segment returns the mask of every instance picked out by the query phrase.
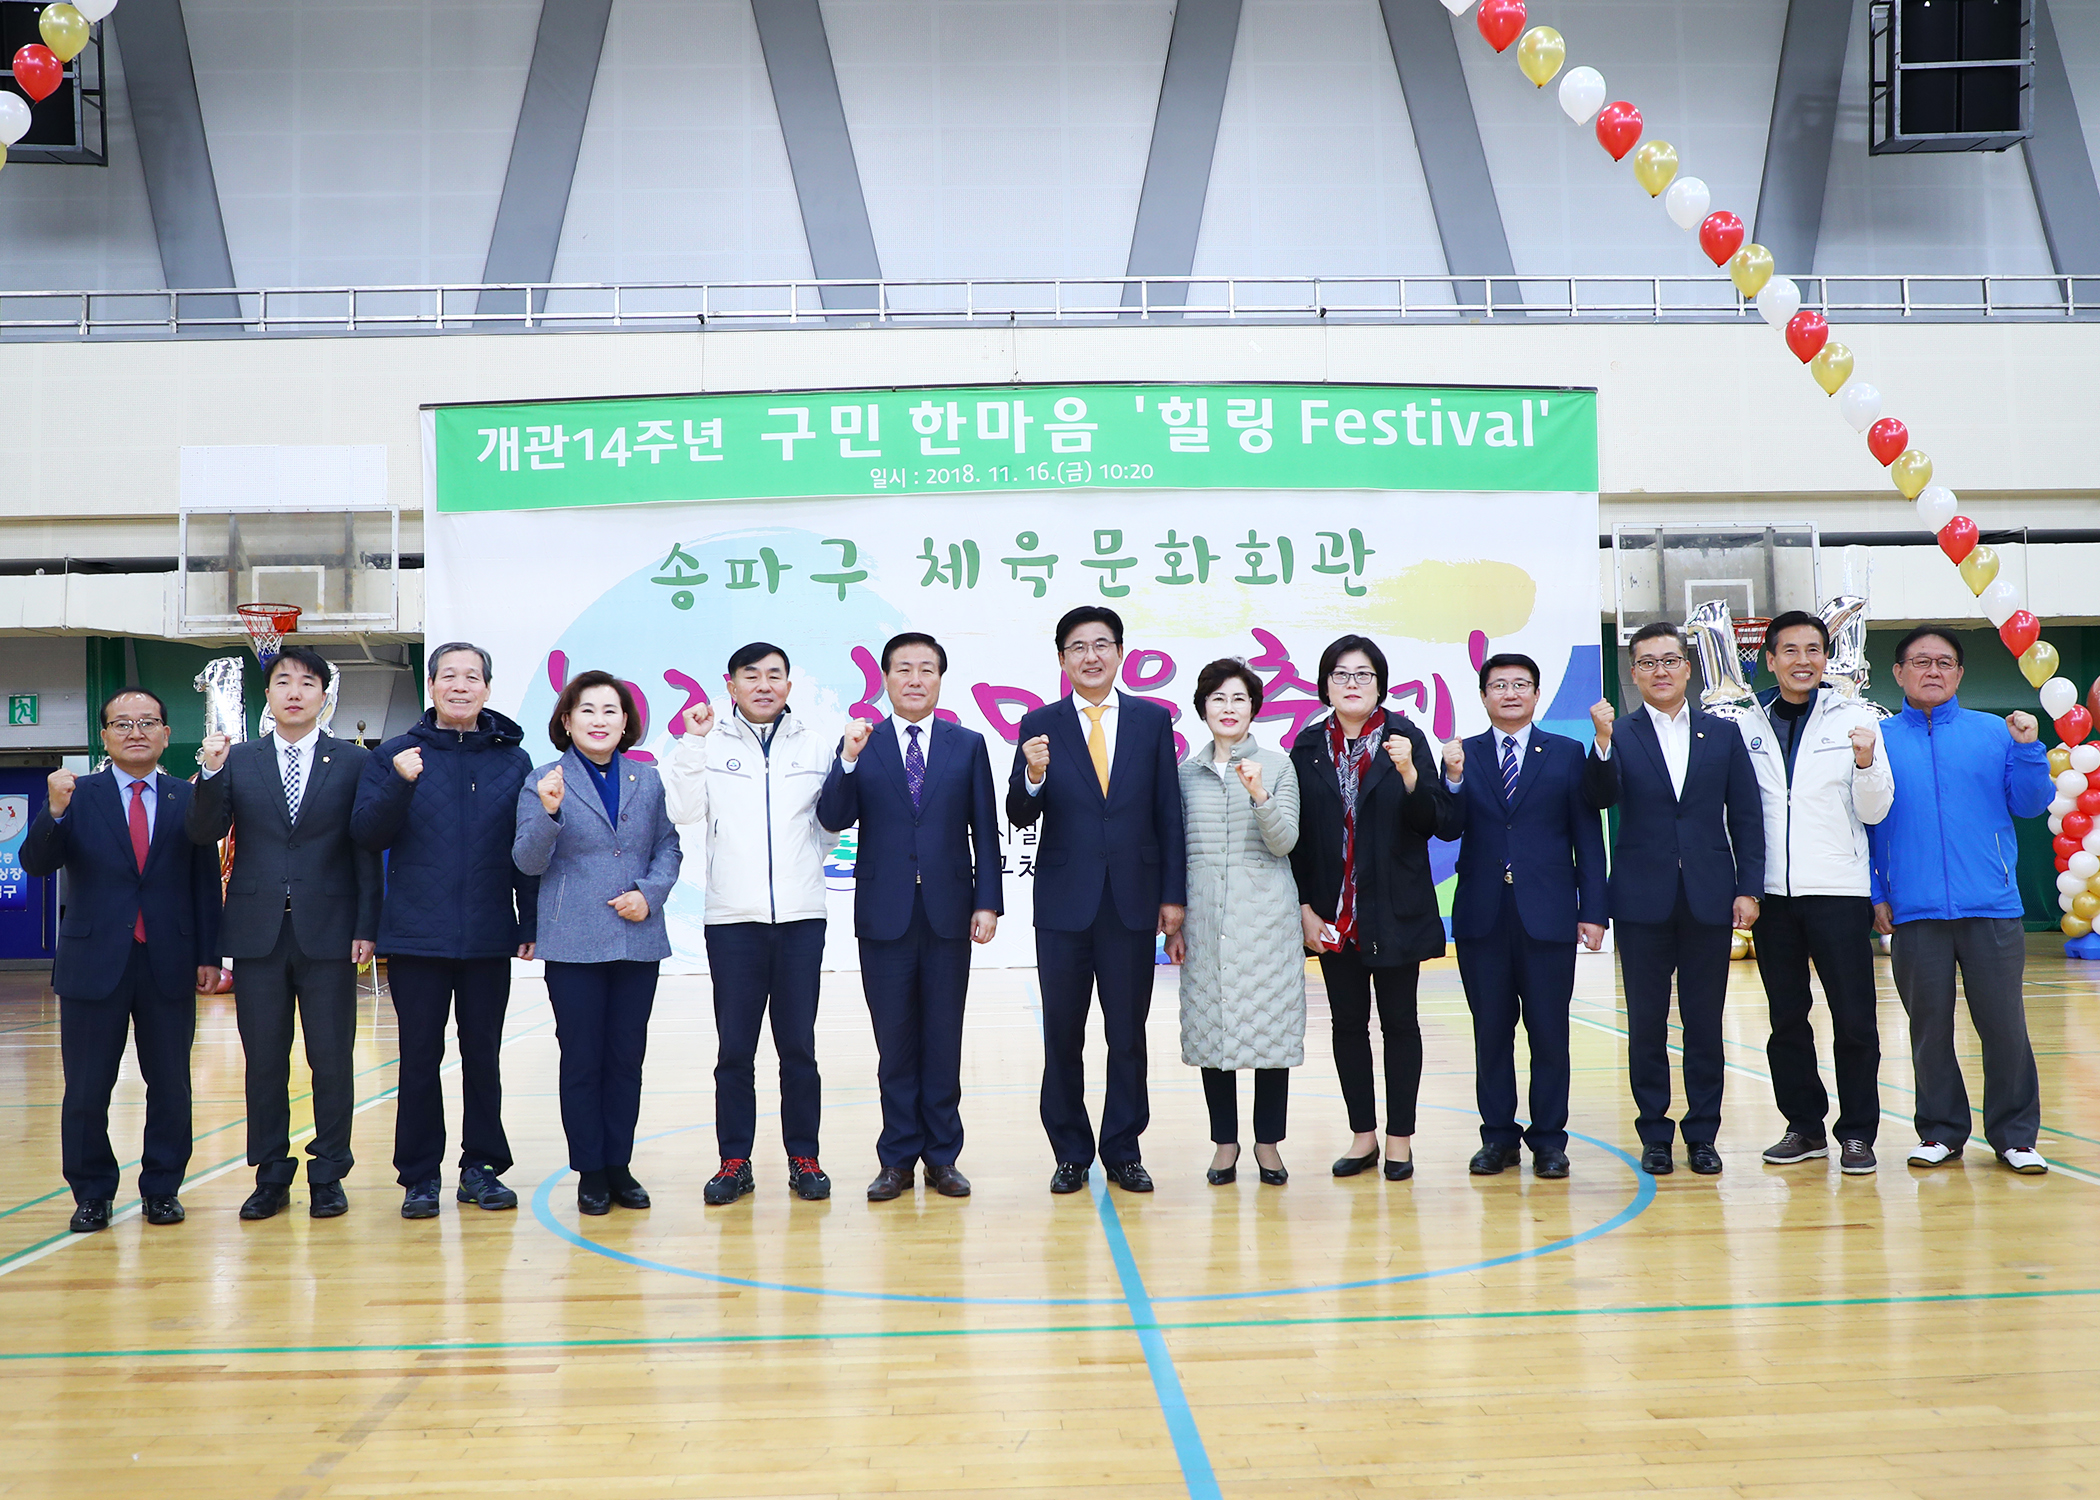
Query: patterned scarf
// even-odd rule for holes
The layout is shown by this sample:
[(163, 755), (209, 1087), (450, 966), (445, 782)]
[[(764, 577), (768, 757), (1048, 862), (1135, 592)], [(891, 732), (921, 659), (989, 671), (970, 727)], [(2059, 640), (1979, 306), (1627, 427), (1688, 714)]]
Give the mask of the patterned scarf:
[(1334, 761), (1343, 809), (1343, 876), (1334, 924), (1345, 948), (1354, 946), (1356, 941), (1357, 863), (1357, 815), (1361, 782), (1369, 770), (1371, 754), (1383, 724), (1383, 714), (1375, 714), (1355, 741), (1346, 740), (1338, 714), (1330, 714), (1327, 732), (1330, 752)]

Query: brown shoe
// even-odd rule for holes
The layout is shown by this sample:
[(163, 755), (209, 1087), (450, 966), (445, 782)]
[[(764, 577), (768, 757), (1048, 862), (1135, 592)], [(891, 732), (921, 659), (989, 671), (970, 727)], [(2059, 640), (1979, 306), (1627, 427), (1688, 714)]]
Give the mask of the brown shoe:
[(924, 1176), (926, 1183), (942, 1195), (952, 1197), (968, 1197), (971, 1193), (971, 1183), (953, 1164), (939, 1164), (927, 1163), (924, 1167)]
[(872, 1202), (881, 1202), (894, 1200), (909, 1191), (913, 1185), (913, 1172), (909, 1166), (895, 1167), (885, 1166), (871, 1182), (866, 1191), (867, 1199)]

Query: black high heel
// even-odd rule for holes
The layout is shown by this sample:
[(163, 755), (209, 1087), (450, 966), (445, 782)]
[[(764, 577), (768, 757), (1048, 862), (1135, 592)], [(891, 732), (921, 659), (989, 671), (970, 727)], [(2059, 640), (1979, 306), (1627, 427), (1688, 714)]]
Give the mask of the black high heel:
[(1236, 1144), (1233, 1163), (1221, 1169), (1213, 1167), (1206, 1169), (1206, 1181), (1213, 1186), (1230, 1185), (1236, 1181), (1237, 1162), (1240, 1152)]
[(1258, 1155), (1256, 1159), (1260, 1183), (1269, 1186), (1281, 1186), (1287, 1183), (1289, 1178), (1288, 1170), (1280, 1163), (1274, 1169), (1261, 1165)]

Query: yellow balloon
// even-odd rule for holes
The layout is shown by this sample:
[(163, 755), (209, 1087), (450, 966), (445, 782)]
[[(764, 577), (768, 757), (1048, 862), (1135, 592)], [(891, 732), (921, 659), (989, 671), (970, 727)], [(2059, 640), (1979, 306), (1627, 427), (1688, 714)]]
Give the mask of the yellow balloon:
[(2070, 751), (2068, 746), (2058, 745), (2047, 751), (2047, 760), (2050, 774), (2053, 778), (2070, 768)]
[(1646, 190), (1651, 198), (1658, 196), (1668, 187), (1677, 174), (1679, 159), (1674, 147), (1666, 141), (1652, 140), (1641, 145), (1634, 154), (1632, 170), (1638, 183)]
[(2022, 674), (2031, 685), (2038, 689), (2056, 674), (2061, 661), (2058, 651), (2046, 641), (2037, 641), (2019, 657), (2019, 664)]
[(1914, 448), (1905, 450), (1892, 464), (1890, 472), (1896, 487), (1905, 498), (1915, 500), (1931, 480), (1934, 466), (1928, 455)]
[(69, 62), (85, 48), (90, 38), (90, 24), (77, 8), (67, 3), (56, 3), (45, 7), (39, 18), (39, 32), (46, 46), (63, 62)]
[(1978, 545), (1958, 564), (1958, 570), (1964, 582), (1971, 588), (1972, 594), (1980, 595), (1998, 574), (2000, 561), (1994, 549), (1988, 546)]
[(2100, 896), (2087, 891), (2074, 897), (2071, 909), (2071, 914), (2083, 920), (2090, 922), (2100, 915)]
[(2067, 914), (2061, 920), (2060, 929), (2066, 936), (2074, 939), (2082, 937), (2093, 931), (2093, 925), (2091, 921)]
[(1518, 46), (1518, 63), (1525, 76), (1541, 88), (1557, 74), (1563, 63), (1566, 51), (1564, 39), (1558, 31), (1548, 26), (1538, 26), (1525, 33)]
[(1741, 247), (1727, 263), (1727, 270), (1732, 282), (1743, 297), (1754, 298), (1771, 279), (1774, 269), (1774, 258), (1765, 247), (1752, 243)]
[(1855, 357), (1846, 345), (1829, 341), (1809, 362), (1810, 374), (1827, 395), (1835, 395), (1849, 380), (1855, 367)]

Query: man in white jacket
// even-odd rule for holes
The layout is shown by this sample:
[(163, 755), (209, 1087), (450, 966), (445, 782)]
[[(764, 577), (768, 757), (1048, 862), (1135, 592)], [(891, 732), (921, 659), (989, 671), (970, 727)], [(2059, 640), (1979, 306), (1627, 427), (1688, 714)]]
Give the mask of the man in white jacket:
[(1782, 1138), (1762, 1154), (1767, 1163), (1782, 1165), (1828, 1157), (1828, 1095), (1818, 1073), (1808, 971), (1812, 960), (1830, 1009), (1839, 1104), (1835, 1126), (1843, 1173), (1872, 1174), (1880, 1107), (1868, 825), (1882, 821), (1893, 802), (1894, 784), (1874, 707), (1823, 687), (1829, 647), (1828, 629), (1817, 616), (1796, 609), (1773, 620), (1763, 642), (1767, 666), (1779, 680), (1739, 722), (1760, 784), (1766, 827), (1766, 892), (1755, 934), (1756, 957), (1767, 995), (1772, 1029), (1767, 1049), (1776, 1102), (1788, 1125)]
[(814, 1032), (826, 931), (825, 856), (836, 840), (817, 822), (816, 805), (830, 763), (833, 744), (789, 712), (790, 668), (784, 649), (757, 641), (739, 648), (728, 660), (728, 691), (735, 707), (720, 723), (711, 705), (697, 704), (684, 713), (685, 729), (662, 767), (668, 815), (675, 824), (703, 826), (706, 852), (705, 931), (718, 1035), (718, 1062), (714, 1073), (720, 1169), (703, 1190), (708, 1205), (728, 1205), (754, 1189), (750, 1159), (756, 1122), (754, 1063), (760, 1030), (770, 1002), (772, 1033), (780, 1067), (780, 1115), (791, 1191), (807, 1201), (828, 1198), (831, 1185), (818, 1160), (821, 1082), (815, 1055)]

